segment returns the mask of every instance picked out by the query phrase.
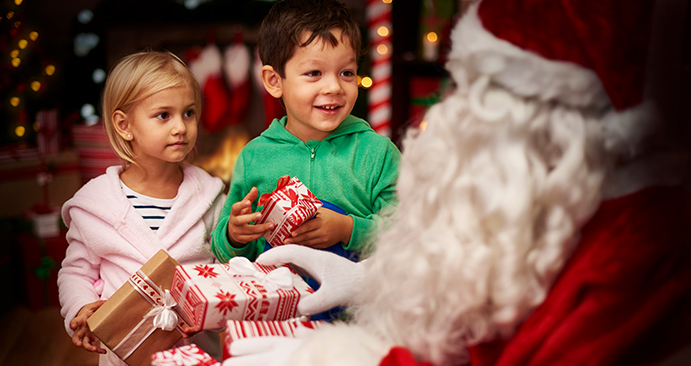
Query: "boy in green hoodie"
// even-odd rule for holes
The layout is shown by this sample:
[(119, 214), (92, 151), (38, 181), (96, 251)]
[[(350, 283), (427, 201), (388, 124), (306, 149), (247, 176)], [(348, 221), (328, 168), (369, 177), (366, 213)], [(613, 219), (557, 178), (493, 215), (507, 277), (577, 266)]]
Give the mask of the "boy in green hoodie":
[(350, 114), (358, 95), (357, 64), (361, 51), (361, 37), (359, 27), (343, 4), (330, 0), (285, 0), (274, 5), (260, 27), (258, 45), (262, 62), (261, 77), (265, 88), (272, 96), (281, 100), (287, 115), (280, 119), (274, 119), (268, 129), (244, 147), (235, 163), (230, 189), (211, 243), (212, 250), (220, 261), (227, 262), (232, 256), (244, 256), (253, 261), (266, 248), (262, 235), (273, 227), (274, 223), (252, 224), (262, 216), (255, 202), (260, 193), (272, 193), (280, 176), (298, 177), (318, 198), (339, 207), (347, 214), (342, 214), (325, 207), (319, 209), (315, 217), (294, 230), (285, 243), (324, 249), (340, 244), (343, 250), (359, 252), (376, 229), (379, 210), (396, 202), (396, 184), (400, 152), (390, 139), (376, 133), (367, 122)]

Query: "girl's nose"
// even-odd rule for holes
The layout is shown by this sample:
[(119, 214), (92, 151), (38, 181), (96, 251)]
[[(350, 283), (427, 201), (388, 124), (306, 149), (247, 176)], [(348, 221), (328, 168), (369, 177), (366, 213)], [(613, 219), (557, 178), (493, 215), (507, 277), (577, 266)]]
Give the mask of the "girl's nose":
[(173, 119), (173, 126), (172, 131), (174, 135), (181, 134), (185, 134), (187, 131), (187, 126), (182, 116), (178, 116)]

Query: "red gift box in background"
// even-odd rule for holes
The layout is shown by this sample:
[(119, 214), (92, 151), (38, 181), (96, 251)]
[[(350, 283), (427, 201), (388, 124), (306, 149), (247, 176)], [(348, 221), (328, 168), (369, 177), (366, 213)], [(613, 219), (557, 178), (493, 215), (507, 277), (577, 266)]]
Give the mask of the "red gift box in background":
[(152, 366), (220, 366), (221, 364), (207, 353), (194, 344), (190, 344), (158, 352), (152, 355)]
[(95, 125), (74, 125), (71, 132), (75, 147), (79, 156), (79, 165), (83, 184), (91, 179), (105, 173), (107, 167), (114, 165), (120, 165), (121, 161), (112, 149), (104, 126), (101, 122)]
[(181, 265), (176, 268), (171, 285), (171, 294), (182, 310), (182, 315), (187, 318), (188, 322), (200, 329), (214, 330), (225, 328), (227, 320), (285, 320), (297, 316), (297, 304), (300, 298), (313, 292), (301, 277), (287, 266), (265, 266), (250, 262), (246, 257), (234, 257), (226, 264)]
[(231, 357), (230, 348), (232, 342), (239, 339), (245, 338), (267, 336), (273, 336), (296, 337), (296, 332), (299, 328), (318, 329), (325, 322), (321, 321), (303, 321), (295, 319), (281, 321), (243, 321), (231, 320), (227, 321), (225, 336), (223, 347), (223, 361)]
[(65, 238), (66, 231), (61, 231), (59, 235), (52, 237), (40, 238), (34, 235), (27, 233), (21, 233), (17, 235), (17, 239), (22, 248), (25, 270), (24, 276), (26, 293), (26, 303), (30, 309), (36, 310), (48, 306), (59, 306), (57, 279), (57, 274), (65, 255), (68, 244)]
[(312, 218), (318, 209), (322, 204), (296, 176), (290, 179), (286, 176), (279, 178), (276, 190), (270, 193), (263, 194), (258, 201), (258, 206), (264, 206), (261, 219), (257, 220), (256, 224), (260, 224), (272, 221), (275, 225), (274, 229), (266, 232), (263, 236), (272, 247), (283, 245), (284, 240), (290, 236), (292, 231), (308, 219)]

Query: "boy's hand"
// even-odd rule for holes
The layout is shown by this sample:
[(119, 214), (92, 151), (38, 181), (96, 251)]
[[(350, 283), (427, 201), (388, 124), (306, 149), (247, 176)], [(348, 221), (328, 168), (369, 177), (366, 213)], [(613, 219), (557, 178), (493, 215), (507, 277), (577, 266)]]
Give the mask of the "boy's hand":
[(106, 300), (101, 300), (86, 305), (80, 309), (77, 315), (70, 322), (70, 328), (75, 331), (72, 337), (73, 344), (74, 344), (78, 347), (82, 347), (88, 351), (102, 353), (100, 354), (105, 354), (106, 350), (96, 345), (98, 340), (88, 327), (87, 320)]
[(259, 225), (251, 225), (250, 223), (255, 221), (261, 218), (261, 212), (252, 213), (251, 209), (251, 205), (258, 195), (258, 189), (254, 186), (243, 200), (232, 205), (228, 224), (228, 236), (232, 243), (243, 245), (250, 241), (258, 239), (267, 231), (273, 229), (274, 225), (272, 222), (266, 223)]
[(284, 242), (286, 244), (297, 244), (319, 249), (323, 249), (331, 246), (339, 242), (349, 243), (352, 231), (353, 223), (352, 217), (338, 213), (326, 208), (321, 207), (318, 210), (315, 218), (305, 222), (292, 232), (292, 237), (287, 238)]

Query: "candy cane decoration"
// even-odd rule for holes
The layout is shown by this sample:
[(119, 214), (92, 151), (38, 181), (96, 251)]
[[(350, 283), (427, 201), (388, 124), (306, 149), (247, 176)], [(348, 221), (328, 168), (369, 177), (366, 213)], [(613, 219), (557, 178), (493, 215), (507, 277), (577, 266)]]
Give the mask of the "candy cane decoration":
[(391, 0), (367, 0), (366, 12), (370, 41), (370, 52), (372, 59), (372, 85), (369, 91), (369, 121), (373, 129), (380, 134), (386, 136), (391, 137), (391, 65), (392, 45)]

